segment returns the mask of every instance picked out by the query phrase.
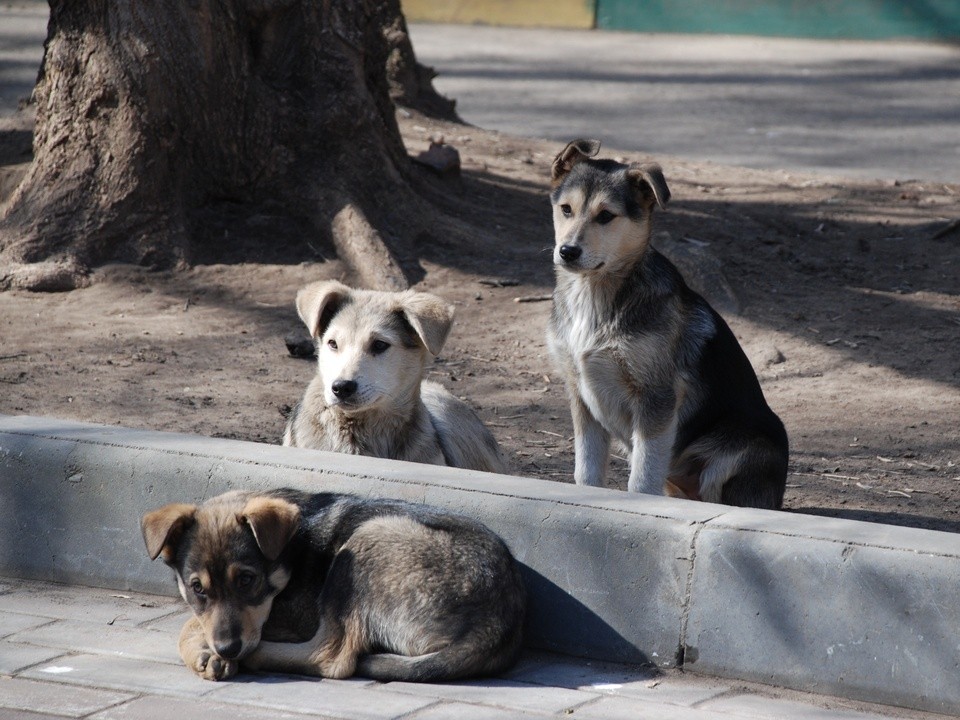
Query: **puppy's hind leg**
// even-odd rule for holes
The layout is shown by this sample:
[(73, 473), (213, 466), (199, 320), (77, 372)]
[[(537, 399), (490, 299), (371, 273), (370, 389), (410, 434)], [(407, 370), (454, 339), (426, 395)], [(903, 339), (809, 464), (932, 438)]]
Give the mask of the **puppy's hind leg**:
[(332, 632), (322, 627), (319, 633), (312, 639), (303, 643), (261, 642), (253, 653), (243, 660), (243, 667), (254, 670), (293, 673), (339, 679), (349, 677), (354, 674), (360, 649), (351, 641), (340, 626)]
[(785, 491), (787, 468), (786, 457), (774, 448), (761, 445), (741, 454), (741, 460), (728, 479), (723, 484), (720, 495), (720, 502), (727, 505), (777, 510), (781, 508)]
[(571, 409), (574, 427), (575, 470), (574, 475), (575, 482), (579, 485), (594, 486), (603, 486), (610, 450), (610, 435), (593, 415), (579, 396), (574, 394), (571, 400)]

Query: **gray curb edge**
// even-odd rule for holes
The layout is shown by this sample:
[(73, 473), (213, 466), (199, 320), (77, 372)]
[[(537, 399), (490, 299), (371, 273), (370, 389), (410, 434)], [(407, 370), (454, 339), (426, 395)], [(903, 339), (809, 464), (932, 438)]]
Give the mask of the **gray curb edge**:
[(0, 415), (0, 575), (168, 594), (175, 592), (169, 569), (148, 560), (140, 538), (139, 519), (144, 512), (169, 502), (198, 502), (232, 488), (265, 489), (284, 486), (396, 498), (433, 504), (479, 518), (502, 536), (523, 566), (531, 596), (528, 645), (572, 655), (612, 661), (638, 662), (943, 713), (960, 713), (960, 646), (956, 631), (960, 623), (960, 537), (954, 534), (635, 495), (545, 481), (228, 440), (87, 424), (50, 418)]

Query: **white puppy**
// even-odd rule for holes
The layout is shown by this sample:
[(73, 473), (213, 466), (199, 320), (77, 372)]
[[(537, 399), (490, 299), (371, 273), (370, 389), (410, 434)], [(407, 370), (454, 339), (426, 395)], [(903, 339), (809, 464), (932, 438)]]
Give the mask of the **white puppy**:
[(298, 313), (317, 343), (318, 373), (291, 414), (282, 441), (286, 445), (498, 472), (505, 472), (505, 464), (496, 441), (471, 408), (436, 383), (422, 380), (428, 363), (442, 348), (453, 322), (453, 307), (432, 294), (410, 291), (394, 293), (352, 289), (334, 280), (310, 284), (299, 291), (296, 302)]

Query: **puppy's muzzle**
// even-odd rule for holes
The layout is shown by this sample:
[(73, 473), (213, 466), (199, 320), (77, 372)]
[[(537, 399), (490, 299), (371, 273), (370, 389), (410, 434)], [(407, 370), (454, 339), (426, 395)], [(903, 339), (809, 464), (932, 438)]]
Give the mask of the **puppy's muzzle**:
[(355, 395), (358, 388), (358, 382), (351, 380), (335, 380), (331, 386), (331, 390), (334, 396), (340, 400), (347, 400), (351, 398)]
[(564, 245), (559, 248), (559, 255), (562, 260), (567, 263), (570, 263), (574, 262), (580, 258), (582, 254), (582, 247), (574, 245)]

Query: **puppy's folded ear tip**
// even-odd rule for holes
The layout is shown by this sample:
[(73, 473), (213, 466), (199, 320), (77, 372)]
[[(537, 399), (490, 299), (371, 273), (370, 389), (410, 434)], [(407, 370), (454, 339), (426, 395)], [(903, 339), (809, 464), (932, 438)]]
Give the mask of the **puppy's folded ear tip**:
[(238, 517), (238, 522), (248, 524), (253, 532), (254, 537), (265, 557), (272, 561), (276, 560), (299, 528), (301, 517), (300, 508), (295, 504), (283, 499), (260, 495), (249, 500)]
[(636, 181), (644, 192), (649, 194), (658, 207), (664, 209), (671, 196), (671, 193), (664, 177), (661, 165), (655, 162), (631, 163), (627, 174)]
[(411, 326), (429, 353), (435, 356), (439, 354), (447, 338), (453, 323), (455, 312), (455, 306), (443, 299), (431, 293), (419, 291), (411, 291), (402, 296), (400, 307)]
[(581, 153), (589, 157), (594, 157), (599, 153), (601, 146), (601, 141), (594, 139), (577, 139), (572, 142)]
[(592, 139), (575, 139), (568, 143), (553, 161), (551, 168), (551, 176), (554, 186), (558, 185), (564, 176), (568, 174), (577, 163), (597, 155), (600, 149), (600, 141)]
[(176, 503), (168, 505), (146, 513), (141, 520), (141, 530), (150, 560), (154, 560), (168, 548), (174, 548), (179, 541), (184, 531), (193, 521), (197, 508), (193, 505)]
[(330, 320), (343, 299), (348, 297), (353, 290), (337, 280), (315, 281), (298, 290), (295, 302), (299, 316), (315, 339), (321, 336)]

